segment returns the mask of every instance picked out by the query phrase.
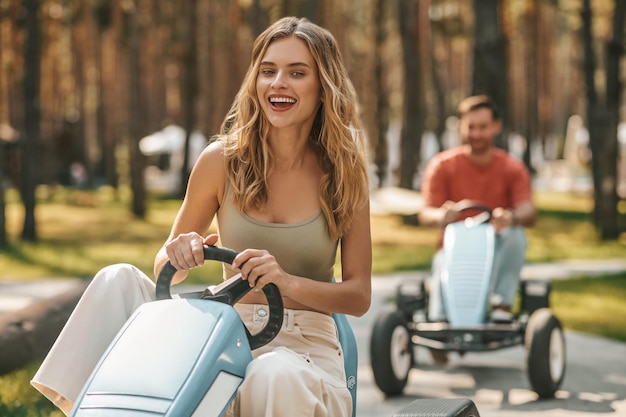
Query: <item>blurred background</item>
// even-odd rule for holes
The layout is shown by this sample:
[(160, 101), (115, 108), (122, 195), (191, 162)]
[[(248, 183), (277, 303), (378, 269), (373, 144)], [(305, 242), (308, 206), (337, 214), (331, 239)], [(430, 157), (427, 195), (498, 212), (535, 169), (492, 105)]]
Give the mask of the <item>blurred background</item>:
[(470, 94), (490, 94), (500, 107), (505, 127), (498, 144), (522, 158), (534, 174), (536, 188), (566, 190), (594, 195), (593, 223), (602, 239), (617, 239), (624, 228), (622, 200), (626, 195), (623, 153), (626, 137), (620, 126), (624, 118), (622, 89), (625, 1), (613, 0), (189, 0), (0, 0), (0, 214), (0, 241), (6, 243), (5, 190), (17, 189), (25, 211), (20, 237), (26, 240), (37, 240), (35, 215), (36, 193), (43, 186), (63, 185), (83, 189), (106, 187), (129, 190), (131, 212), (141, 219), (147, 211), (147, 197), (150, 192), (182, 197), (190, 168), (200, 150), (219, 128), (247, 69), (253, 38), (268, 25), (285, 14), (305, 17), (329, 29), (337, 38), (359, 96), (368, 141), (372, 188), (395, 187), (419, 191), (423, 163), (438, 150), (457, 144), (455, 108), (459, 100)]
[[(472, 94), (489, 94), (498, 105), (505, 125), (497, 144), (522, 159), (531, 171), (540, 215), (535, 227), (529, 230), (529, 263), (593, 259), (600, 265), (626, 258), (626, 117), (623, 94), (625, 0), (41, 0), (0, 0), (0, 307), (8, 307), (8, 289), (30, 284), (38, 297), (48, 285), (89, 280), (98, 269), (115, 262), (130, 262), (150, 274), (154, 255), (167, 236), (197, 155), (218, 131), (248, 67), (253, 39), (267, 26), (285, 15), (303, 16), (329, 29), (336, 37), (358, 95), (367, 141), (372, 197), (373, 275), (429, 269), (439, 231), (416, 226), (422, 170), (427, 160), (439, 150), (458, 144), (456, 106), (461, 99)], [(30, 387), (29, 381), (77, 299), (66, 297), (62, 308), (58, 298), (42, 306), (27, 297), (18, 315), (0, 314), (0, 415), (9, 417), (62, 416), (59, 411)], [(626, 342), (626, 271), (600, 278), (586, 270), (582, 279), (553, 280), (553, 307), (566, 328)], [(218, 265), (207, 275), (206, 267), (190, 273), (191, 284), (217, 283), (222, 277)], [(601, 393), (620, 391), (601, 386)]]

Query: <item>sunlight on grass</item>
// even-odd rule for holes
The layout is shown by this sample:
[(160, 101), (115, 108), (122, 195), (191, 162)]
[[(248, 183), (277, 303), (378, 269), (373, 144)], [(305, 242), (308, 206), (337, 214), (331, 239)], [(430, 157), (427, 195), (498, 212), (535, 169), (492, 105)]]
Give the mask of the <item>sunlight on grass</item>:
[(539, 209), (549, 211), (565, 211), (587, 213), (591, 213), (593, 209), (593, 200), (590, 195), (561, 192), (533, 192), (533, 198), (535, 203)]
[[(48, 277), (90, 277), (99, 269), (111, 263), (125, 262), (133, 264), (152, 276), (153, 257), (166, 238), (180, 204), (180, 200), (152, 198), (149, 202), (145, 220), (135, 219), (130, 213), (127, 202), (110, 188), (84, 193), (79, 199), (76, 193), (59, 188), (48, 188), (38, 192), (39, 199), (36, 213), (39, 243), (21, 242), (18, 238), (23, 219), (23, 209), (13, 190), (7, 193), (7, 226), (11, 245), (0, 253), (0, 279), (22, 279)], [(589, 219), (592, 206), (591, 197), (564, 193), (536, 193), (535, 197), (540, 213), (535, 227), (527, 229), (529, 245), (527, 254), (528, 262), (583, 258), (595, 259), (618, 258), (626, 256), (626, 241), (600, 242)], [(394, 271), (428, 269), (439, 235), (439, 230), (407, 224), (402, 216), (372, 216), (373, 274), (386, 274)], [(215, 269), (192, 271), (189, 282), (212, 282)]]
[(5, 417), (24, 417), (31, 416), (64, 417), (64, 414), (45, 398), (36, 392), (31, 386), (29, 382), (36, 371), (39, 364), (38, 362), (19, 370), (0, 377), (0, 416)]
[(578, 331), (601, 335), (626, 342), (626, 335), (624, 327), (624, 319), (626, 315), (626, 274), (622, 275), (599, 278), (587, 278), (562, 281), (553, 281), (552, 286), (552, 307), (556, 316), (560, 319), (565, 328), (574, 329)]
[(400, 216), (372, 216), (371, 220), (373, 255), (373, 274), (383, 274), (395, 271), (406, 270), (422, 270), (430, 268), (431, 259), (435, 251), (439, 230), (428, 228), (422, 228), (404, 224)]

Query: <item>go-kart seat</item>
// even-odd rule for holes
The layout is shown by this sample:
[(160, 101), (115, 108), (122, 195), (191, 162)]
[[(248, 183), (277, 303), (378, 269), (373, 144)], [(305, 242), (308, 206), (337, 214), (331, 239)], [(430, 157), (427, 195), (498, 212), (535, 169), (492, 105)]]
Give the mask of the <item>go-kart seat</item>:
[(340, 345), (341, 344), (344, 356), (344, 364), (347, 386), (352, 397), (353, 411), (351, 416), (356, 417), (356, 398), (357, 382), (358, 354), (357, 345), (355, 336), (346, 316), (342, 314), (335, 313), (332, 315), (337, 327)]

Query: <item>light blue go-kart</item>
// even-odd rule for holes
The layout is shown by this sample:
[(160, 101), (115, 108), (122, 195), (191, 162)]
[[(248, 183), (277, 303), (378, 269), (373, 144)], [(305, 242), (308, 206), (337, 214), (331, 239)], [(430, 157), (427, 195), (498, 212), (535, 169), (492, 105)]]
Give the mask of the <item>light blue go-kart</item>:
[[(237, 275), (216, 286), (200, 292), (180, 294), (173, 298), (170, 290), (171, 280), (176, 271), (168, 261), (158, 276), (156, 286), (156, 301), (144, 304), (134, 312), (107, 349), (83, 388), (69, 417), (203, 417), (222, 416), (235, 396), (238, 388), (245, 377), (246, 368), (252, 359), (251, 351), (268, 343), (279, 333), (283, 319), (283, 302), (277, 287), (271, 283), (263, 288), (269, 307), (268, 324), (257, 334), (251, 335), (232, 306), (250, 290), (249, 284)], [(472, 400), (462, 399), (432, 400), (424, 399), (415, 401), (395, 415), (406, 417), (431, 416), (435, 410), (438, 416), (478, 417), (478, 412)], [(353, 416), (356, 416), (356, 398), (358, 358), (356, 340), (346, 317), (341, 314), (334, 314), (344, 358), (347, 386), (352, 396)], [(212, 246), (204, 246), (204, 259), (232, 263), (237, 253), (229, 249)], [(293, 410), (295, 416), (299, 410)]]
[[(170, 290), (171, 280), (176, 271), (168, 261), (158, 276), (156, 286), (156, 301), (144, 304), (129, 319), (108, 348), (85, 385), (70, 415), (74, 417), (150, 417), (154, 416), (181, 417), (220, 416), (227, 409), (244, 377), (246, 368), (252, 358), (251, 351), (270, 342), (280, 330), (283, 319), (282, 297), (274, 284), (266, 285), (263, 290), (268, 301), (269, 313), (268, 324), (259, 333), (251, 335), (232, 306), (250, 290), (249, 284), (238, 275), (203, 292), (180, 294), (180, 298), (172, 298)], [(356, 376), (357, 360), (356, 341), (345, 316), (334, 314), (344, 354), (348, 386), (353, 396), (353, 406), (356, 410)], [(206, 245), (204, 251), (205, 259), (232, 263), (237, 253), (229, 249)]]
[(376, 385), (388, 396), (400, 395), (408, 382), (409, 371), (416, 365), (415, 348), (421, 346), (437, 351), (465, 353), (487, 351), (523, 345), (527, 353), (527, 372), (531, 387), (542, 398), (553, 397), (563, 381), (565, 370), (565, 340), (560, 322), (551, 312), (549, 306), (550, 282), (539, 280), (521, 281), (519, 290), (520, 300), (519, 312), (504, 322), (490, 319), (490, 294), (496, 234), (489, 222), (492, 214), (490, 208), (480, 205), (471, 204), (461, 207), (461, 211), (473, 210), (467, 219), (447, 225), (444, 231), (444, 268), (440, 288), (447, 320), (431, 320), (428, 316), (428, 304), (431, 291), (427, 291), (424, 280), (402, 282), (396, 290), (395, 309), (385, 311), (377, 317), (371, 334), (370, 347), (371, 364)]

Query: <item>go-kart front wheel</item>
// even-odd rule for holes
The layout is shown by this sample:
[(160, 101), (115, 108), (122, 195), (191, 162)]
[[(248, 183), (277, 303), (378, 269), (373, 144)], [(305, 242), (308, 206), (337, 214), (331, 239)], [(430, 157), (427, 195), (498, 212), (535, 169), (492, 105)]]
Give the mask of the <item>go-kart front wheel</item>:
[(525, 333), (525, 344), (528, 356), (527, 361), (527, 370), (530, 383), (534, 391), (542, 398), (552, 398), (560, 386), (563, 380), (566, 366), (565, 341), (561, 323), (551, 312), (549, 308), (541, 308), (532, 313), (529, 318)]
[(400, 395), (407, 383), (409, 372), (413, 365), (413, 352), (406, 320), (399, 311), (389, 311), (380, 315), (374, 324), (370, 344), (370, 360), (376, 385), (388, 396)]

